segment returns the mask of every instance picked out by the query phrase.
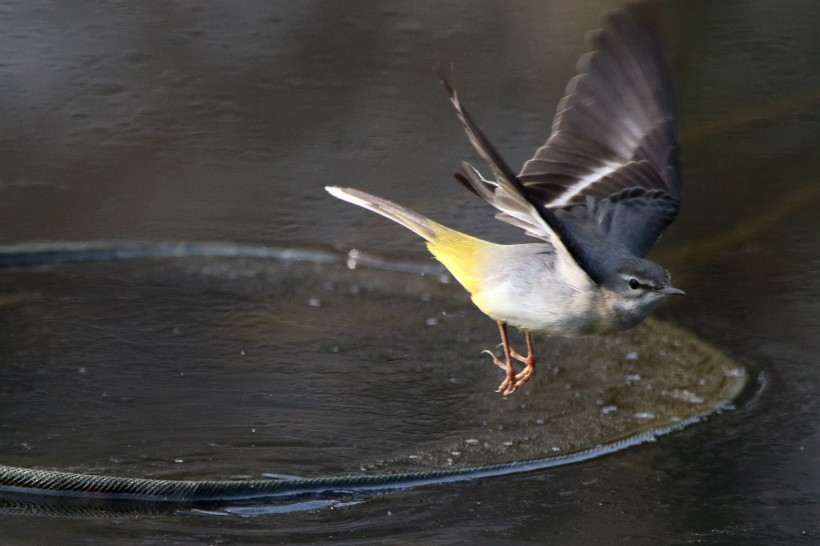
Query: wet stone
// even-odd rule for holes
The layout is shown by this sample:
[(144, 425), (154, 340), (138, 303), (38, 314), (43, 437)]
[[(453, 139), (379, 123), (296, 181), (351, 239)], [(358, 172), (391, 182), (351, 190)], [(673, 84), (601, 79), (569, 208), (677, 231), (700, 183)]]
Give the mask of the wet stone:
[[(682, 329), (656, 319), (617, 336), (568, 339), (535, 336), (538, 371), (530, 382), (506, 400), (495, 391), (503, 374), (481, 350), (497, 347), (497, 326), (474, 307), (461, 287), (413, 271), (413, 265), (347, 268), (342, 254), (337, 262), (324, 263), (204, 257), (71, 265), (5, 275), (12, 291), (39, 296), (6, 307), (4, 328), (17, 339), (0, 358), (10, 361), (5, 384), (25, 384), (33, 366), (42, 371), (36, 391), (44, 400), (31, 399), (14, 435), (42, 450), (13, 460), (24, 467), (30, 459), (52, 467), (94, 468), (97, 472), (138, 475), (149, 473), (138, 461), (151, 460), (153, 474), (205, 478), (269, 472), (306, 475), (397, 472), (489, 464), (562, 455), (613, 443), (639, 433), (664, 430), (697, 420), (727, 406), (747, 383), (743, 368), (711, 345)], [(85, 430), (83, 423), (94, 423), (100, 404), (116, 414), (107, 430)], [(430, 327), (430, 302), (448, 310)], [(49, 413), (47, 399), (64, 401), (60, 414)], [(520, 347), (524, 337), (513, 332), (511, 342)], [(45, 420), (48, 425), (34, 429), (26, 424)], [(27, 348), (31, 357), (9, 353)], [(105, 436), (105, 446), (93, 441)]]

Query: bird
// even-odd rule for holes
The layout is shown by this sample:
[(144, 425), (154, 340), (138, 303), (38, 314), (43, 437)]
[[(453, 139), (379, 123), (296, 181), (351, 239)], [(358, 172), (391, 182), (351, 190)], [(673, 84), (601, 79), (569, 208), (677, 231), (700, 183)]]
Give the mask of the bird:
[[(579, 59), (576, 74), (569, 82), (555, 114), (550, 135), (516, 174), (466, 111), (448, 72), (438, 65), (438, 74), (473, 148), (490, 167), (493, 177), (488, 179), (466, 160), (454, 174), (457, 180), (497, 210), (495, 218), (518, 227), (540, 242), (499, 244), (456, 231), (393, 202), (353, 188), (326, 186), (331, 195), (379, 214), (422, 236), (430, 252), (470, 294), (478, 309), (497, 322), (504, 358), (500, 360), (492, 350), (484, 350), (505, 375), (497, 391), (507, 398), (534, 377), (537, 363), (531, 334), (569, 337), (610, 334), (630, 329), (642, 322), (666, 296), (685, 294), (672, 285), (668, 269), (644, 257), (674, 219), (680, 207), (681, 185), (679, 129), (671, 74), (659, 34), (660, 13), (656, 3), (635, 3), (605, 15), (603, 28), (588, 35), (590, 50)], [(509, 342), (508, 325), (524, 333), (527, 355), (517, 352)]]

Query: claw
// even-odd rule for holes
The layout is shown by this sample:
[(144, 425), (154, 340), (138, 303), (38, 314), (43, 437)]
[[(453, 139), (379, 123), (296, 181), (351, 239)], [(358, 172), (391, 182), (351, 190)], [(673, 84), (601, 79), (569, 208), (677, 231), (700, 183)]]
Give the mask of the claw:
[(506, 364), (499, 360), (495, 354), (490, 350), (483, 350), (482, 353), (484, 353), (489, 354), (492, 359), (494, 364), (506, 371), (508, 369), (507, 368)]

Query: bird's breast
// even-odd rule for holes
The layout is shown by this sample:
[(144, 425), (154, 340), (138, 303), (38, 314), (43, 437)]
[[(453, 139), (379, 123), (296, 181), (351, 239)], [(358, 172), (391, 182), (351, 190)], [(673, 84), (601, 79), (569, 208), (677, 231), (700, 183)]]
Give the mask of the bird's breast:
[(474, 303), (486, 314), (495, 320), (504, 322), (519, 329), (536, 333), (564, 336), (577, 336), (595, 333), (601, 328), (600, 317), (595, 308), (595, 287), (591, 284), (580, 287), (566, 281), (557, 275), (550, 262), (546, 259), (543, 266), (537, 268), (532, 261), (510, 264), (503, 273), (491, 276), (473, 296)]

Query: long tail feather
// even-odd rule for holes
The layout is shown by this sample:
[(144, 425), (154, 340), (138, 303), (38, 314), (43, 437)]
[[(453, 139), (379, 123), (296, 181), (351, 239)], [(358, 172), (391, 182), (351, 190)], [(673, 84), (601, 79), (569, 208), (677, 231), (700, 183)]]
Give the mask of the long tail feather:
[(396, 222), (424, 238), (430, 251), (453, 275), (469, 292), (473, 293), (480, 288), (483, 280), (482, 272), (485, 261), (493, 255), (493, 250), (497, 245), (448, 228), (421, 215), (392, 202), (352, 188), (329, 186), (325, 188), (333, 196), (372, 211)]
[(421, 215), (392, 202), (353, 188), (345, 188), (334, 186), (328, 186), (324, 189), (332, 195), (340, 199), (362, 207), (394, 221), (402, 225), (428, 241), (433, 241), (442, 230), (447, 228)]

